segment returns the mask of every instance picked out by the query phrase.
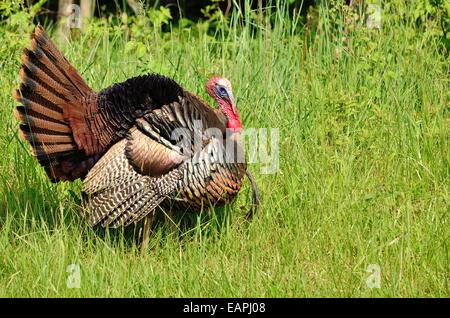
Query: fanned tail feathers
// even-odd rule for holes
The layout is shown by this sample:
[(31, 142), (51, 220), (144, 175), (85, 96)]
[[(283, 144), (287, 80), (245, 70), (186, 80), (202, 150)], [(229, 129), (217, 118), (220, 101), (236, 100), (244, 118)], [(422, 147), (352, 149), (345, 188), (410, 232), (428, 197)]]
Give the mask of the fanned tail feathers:
[(74, 100), (81, 100), (94, 93), (51, 41), (39, 25), (31, 36), (31, 50), (24, 49), (22, 60), (22, 66), (19, 73), (22, 83), (19, 89), (13, 93), (14, 97), (21, 105), (15, 108), (15, 115), (20, 121), (19, 132), (22, 138), (30, 143), (34, 155), (45, 169), (50, 179), (54, 181), (65, 180), (73, 180), (94, 164), (98, 157), (87, 157), (78, 148), (73, 136), (72, 130), (64, 115), (64, 106)]

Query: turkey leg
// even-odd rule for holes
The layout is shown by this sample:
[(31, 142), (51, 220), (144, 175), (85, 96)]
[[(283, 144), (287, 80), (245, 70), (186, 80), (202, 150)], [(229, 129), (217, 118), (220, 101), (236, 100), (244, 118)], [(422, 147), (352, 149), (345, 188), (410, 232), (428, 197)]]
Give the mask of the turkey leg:
[(259, 194), (257, 186), (254, 178), (248, 169), (246, 169), (246, 174), (252, 186), (252, 205), (249, 211), (246, 216), (246, 220), (251, 220), (253, 216), (256, 212), (260, 204)]
[(151, 233), (151, 227), (155, 217), (155, 211), (152, 211), (144, 218), (142, 236), (141, 248), (140, 250), (142, 254), (144, 250), (145, 250), (148, 244), (150, 235)]

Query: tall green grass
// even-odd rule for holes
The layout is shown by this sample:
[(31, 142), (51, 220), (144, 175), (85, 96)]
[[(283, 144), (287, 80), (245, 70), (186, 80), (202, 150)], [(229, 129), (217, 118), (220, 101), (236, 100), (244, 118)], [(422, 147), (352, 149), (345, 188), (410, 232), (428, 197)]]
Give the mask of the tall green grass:
[[(450, 103), (448, 67), (449, 61), (433, 34), (386, 13), (382, 30), (369, 30), (357, 25), (346, 30), (341, 20), (328, 22), (325, 9), (320, 9), (318, 23), (306, 36), (299, 19), (288, 18), (285, 10), (264, 9), (262, 20), (258, 11), (232, 15), (230, 24), (222, 24), (214, 35), (200, 28), (174, 29), (168, 33), (153, 32), (142, 40), (146, 48), (145, 56), (125, 50), (128, 39), (122, 30), (97, 25), (61, 48), (66, 56), (95, 90), (146, 72), (158, 72), (172, 77), (187, 89), (208, 100), (204, 87), (209, 74), (221, 74), (231, 80), (244, 127), (280, 128), (280, 171), (266, 176), (260, 173), (261, 164), (250, 165), (259, 186), (262, 203), (259, 213), (249, 225), (242, 219), (250, 202), (250, 188), (247, 183), (235, 203), (210, 214), (178, 216), (179, 231), (173, 232), (170, 222), (161, 217), (145, 253), (139, 254), (139, 226), (121, 230), (91, 229), (78, 214), (81, 182), (51, 184), (18, 135), (11, 90), (17, 87), (20, 49), (5, 38), (0, 40), (11, 47), (11, 56), (2, 56), (0, 104), (0, 297), (268, 297), (449, 297), (449, 107)], [(67, 288), (67, 267), (77, 263), (81, 269), (81, 289)], [(381, 288), (369, 288), (366, 283), (370, 274), (366, 271), (372, 263), (381, 268)]]

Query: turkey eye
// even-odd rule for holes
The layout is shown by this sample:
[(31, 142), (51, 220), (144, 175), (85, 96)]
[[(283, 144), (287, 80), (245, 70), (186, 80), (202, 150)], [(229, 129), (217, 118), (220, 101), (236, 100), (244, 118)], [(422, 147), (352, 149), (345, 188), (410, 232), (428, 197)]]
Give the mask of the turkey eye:
[(218, 94), (222, 97), (228, 97), (228, 94), (226, 89), (222, 86), (218, 86), (217, 88)]

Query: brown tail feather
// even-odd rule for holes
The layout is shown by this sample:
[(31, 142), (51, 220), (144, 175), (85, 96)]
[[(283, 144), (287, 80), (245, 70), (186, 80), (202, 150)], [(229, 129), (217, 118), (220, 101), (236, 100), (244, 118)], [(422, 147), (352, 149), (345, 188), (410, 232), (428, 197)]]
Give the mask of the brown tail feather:
[(85, 96), (89, 95), (92, 91), (75, 69), (65, 58), (48, 37), (41, 26), (38, 26), (35, 31), (34, 35), (31, 36), (37, 41), (37, 45), (40, 46), (45, 55), (51, 60), (53, 60), (55, 66), (60, 69), (67, 80), (67, 86), (70, 82), (70, 85), (78, 91), (80, 95)]
[(19, 90), (13, 93), (14, 98), (23, 105), (15, 108), (15, 114), (21, 123), (19, 128), (21, 137), (30, 143), (34, 154), (49, 176), (53, 181), (66, 180), (71, 180), (84, 176), (97, 160), (99, 156), (87, 156), (85, 152), (80, 150), (74, 137), (74, 132), (69, 120), (65, 114), (69, 106), (80, 105), (80, 110), (83, 106), (83, 100), (94, 93), (51, 41), (39, 25), (31, 36), (31, 50), (24, 49), (22, 59), (22, 66), (19, 72), (22, 83)]
[(70, 134), (71, 130), (69, 126), (63, 122), (58, 121), (44, 115), (35, 111), (35, 110), (31, 109), (27, 111), (23, 106), (18, 106), (15, 110), (15, 114), (18, 119), (23, 123), (28, 125), (29, 127), (40, 128), (47, 130), (50, 132), (66, 134)]
[(45, 65), (40, 66), (42, 67), (35, 66), (30, 58), (30, 56), (34, 53), (24, 48), (24, 54), (22, 57), (22, 62), (26, 69), (27, 69), (36, 77), (40, 79), (45, 83), (46, 83), (57, 92), (58, 92), (64, 96), (71, 96), (70, 91), (66, 87), (46, 73)]
[(72, 140), (70, 136), (64, 135), (51, 135), (43, 133), (34, 133), (32, 134), (21, 131), (23, 139), (25, 139), (29, 141), (30, 142), (35, 142), (45, 144), (72, 144)]
[(43, 144), (39, 147), (35, 147), (34, 149), (35, 153), (36, 156), (40, 155), (40, 151), (41, 151), (46, 155), (51, 156), (55, 154), (64, 153), (66, 153), (72, 150), (74, 145), (72, 144)]
[(28, 112), (33, 111), (42, 115), (60, 122), (64, 122), (63, 114), (57, 110), (52, 109), (48, 107), (48, 105), (45, 106), (38, 101), (35, 101), (24, 98), (19, 97), (14, 98), (21, 103), (23, 105), (24, 111)]

